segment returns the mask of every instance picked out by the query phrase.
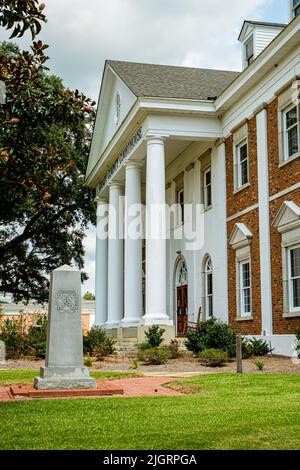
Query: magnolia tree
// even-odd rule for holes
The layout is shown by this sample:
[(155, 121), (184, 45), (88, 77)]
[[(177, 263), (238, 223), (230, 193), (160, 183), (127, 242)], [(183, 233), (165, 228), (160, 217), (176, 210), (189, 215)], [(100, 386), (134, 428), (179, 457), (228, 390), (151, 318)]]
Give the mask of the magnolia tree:
[[(15, 301), (34, 299), (42, 302), (48, 299), (49, 272), (63, 264), (73, 264), (82, 270), (84, 263), (83, 234), (90, 222), (95, 223), (94, 194), (83, 184), (95, 112), (95, 103), (78, 91), (65, 88), (60, 78), (48, 74), (46, 50), (48, 46), (35, 39), (46, 19), (44, 12), (45, 5), (37, 0), (0, 1), (0, 26), (12, 31), (12, 37), (20, 37), (29, 29), (33, 39), (30, 51), (20, 51), (17, 46), (9, 42), (0, 43), (0, 80), (5, 89), (5, 98), (0, 105), (0, 293), (10, 294)], [(88, 277), (83, 273), (83, 280)]]

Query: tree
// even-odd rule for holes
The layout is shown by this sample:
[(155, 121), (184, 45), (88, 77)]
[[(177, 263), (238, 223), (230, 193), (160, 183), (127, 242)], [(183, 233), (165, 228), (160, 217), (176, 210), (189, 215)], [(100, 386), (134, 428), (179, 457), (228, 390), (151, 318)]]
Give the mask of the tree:
[(84, 300), (89, 301), (94, 301), (95, 299), (95, 295), (90, 292), (86, 292), (83, 298)]
[[(57, 77), (48, 75), (45, 64), (48, 58), (44, 53), (48, 47), (39, 41), (32, 43), (31, 52), (20, 50), (10, 43), (2, 43), (0, 50), (0, 79), (6, 85), (6, 103), (0, 106), (0, 293), (11, 294), (15, 301), (34, 299), (42, 302), (48, 299), (49, 273), (62, 264), (72, 264), (82, 269), (84, 252), (83, 245), (84, 231), (90, 222), (95, 223), (94, 198), (93, 192), (85, 186), (84, 179), (95, 111), (93, 103), (81, 93), (64, 88), (62, 81)], [(40, 31), (36, 21), (45, 19), (40, 15), (39, 1), (16, 1), (0, 3), (0, 24), (10, 29), (23, 23), (22, 29), (17, 29), (19, 36), (29, 27), (34, 35)], [(11, 18), (10, 22), (3, 18), (5, 14)], [(82, 278), (87, 280), (87, 275), (83, 273)]]
[(42, 12), (45, 7), (45, 3), (40, 3), (39, 0), (0, 0), (0, 26), (4, 27), (7, 29), (13, 29), (11, 37), (21, 37), (27, 29), (31, 29), (32, 36), (33, 40), (37, 34), (41, 31), (41, 22), (46, 22), (46, 17)]

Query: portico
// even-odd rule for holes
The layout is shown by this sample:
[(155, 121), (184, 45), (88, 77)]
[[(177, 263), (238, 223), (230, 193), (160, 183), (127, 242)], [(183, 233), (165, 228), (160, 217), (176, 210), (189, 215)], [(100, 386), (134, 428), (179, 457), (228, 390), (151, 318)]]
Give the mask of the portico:
[[(187, 183), (191, 177), (197, 182), (197, 172), (200, 168), (199, 157), (213, 147), (217, 155), (220, 151), (223, 161), (225, 152), (214, 146), (223, 137), (221, 123), (216, 114), (215, 105), (210, 98), (189, 99), (132, 97), (131, 90), (122, 89), (124, 83), (113, 65), (107, 64), (99, 103), (99, 107), (90, 156), (87, 179), (89, 185), (96, 188), (97, 214), (96, 308), (96, 324), (105, 328), (121, 343), (126, 339), (134, 343), (144, 340), (144, 330), (153, 325), (162, 325), (166, 331), (166, 339), (174, 338), (178, 330), (176, 299), (173, 299), (173, 270), (177, 259), (176, 246), (185, 251), (185, 237), (174, 240), (176, 230), (194, 216), (187, 212), (181, 224), (169, 217), (169, 207), (176, 204), (176, 172), (185, 176)], [(199, 308), (197, 299), (190, 300), (190, 319), (194, 320)], [(192, 198), (185, 197), (185, 203), (195, 206), (197, 201)], [(115, 118), (115, 127), (106, 122), (108, 116)], [(195, 254), (191, 253), (189, 257), (190, 264), (194, 262)], [(196, 286), (192, 285), (190, 292), (195, 297)], [(190, 275), (191, 283), (195, 284), (195, 278)], [(145, 285), (143, 290), (143, 271), (145, 275)], [(227, 81), (234, 75), (229, 73)]]

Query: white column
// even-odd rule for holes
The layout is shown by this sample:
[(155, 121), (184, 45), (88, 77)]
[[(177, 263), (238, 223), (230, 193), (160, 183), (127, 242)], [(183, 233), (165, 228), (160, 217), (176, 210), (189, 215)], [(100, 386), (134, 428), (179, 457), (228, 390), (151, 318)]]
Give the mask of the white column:
[(261, 293), (262, 334), (267, 336), (273, 334), (272, 307), (272, 294), (271, 271), (270, 229), (269, 202), (269, 182), (268, 159), (267, 130), (267, 111), (264, 107), (258, 111), (256, 116), (257, 128), (257, 152), (258, 176), (259, 219), (260, 259)]
[(106, 327), (108, 329), (120, 327), (123, 314), (124, 299), (123, 298), (123, 245), (123, 208), (122, 185), (118, 183), (111, 183), (109, 187), (109, 229), (108, 252), (108, 315)]
[(141, 166), (137, 163), (127, 163), (126, 168), (125, 199), (125, 251), (124, 260), (125, 264), (124, 275), (124, 318), (122, 324), (123, 327), (132, 327), (140, 325), (142, 321), (143, 308), (142, 289), (142, 225), (141, 202)]
[(164, 325), (173, 325), (167, 314), (166, 303), (166, 221), (165, 198), (165, 163), (164, 138), (160, 137), (152, 137), (147, 140), (147, 164), (146, 187), (146, 312), (144, 318), (145, 325), (161, 324)]
[(108, 263), (108, 202), (104, 199), (96, 197), (97, 207), (97, 217), (96, 240), (96, 270), (95, 285), (96, 307), (96, 313), (95, 324), (101, 327), (105, 325), (107, 318), (107, 285)]

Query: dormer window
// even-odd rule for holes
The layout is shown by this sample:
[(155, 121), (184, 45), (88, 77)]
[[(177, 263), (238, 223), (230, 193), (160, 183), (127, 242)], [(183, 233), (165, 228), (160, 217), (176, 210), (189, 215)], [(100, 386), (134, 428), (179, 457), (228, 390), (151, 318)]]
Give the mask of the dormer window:
[(254, 60), (254, 40), (252, 36), (246, 43), (245, 46), (246, 55), (245, 53), (246, 63), (248, 67)]
[(292, 16), (293, 18), (300, 14), (300, 0), (292, 0)]

